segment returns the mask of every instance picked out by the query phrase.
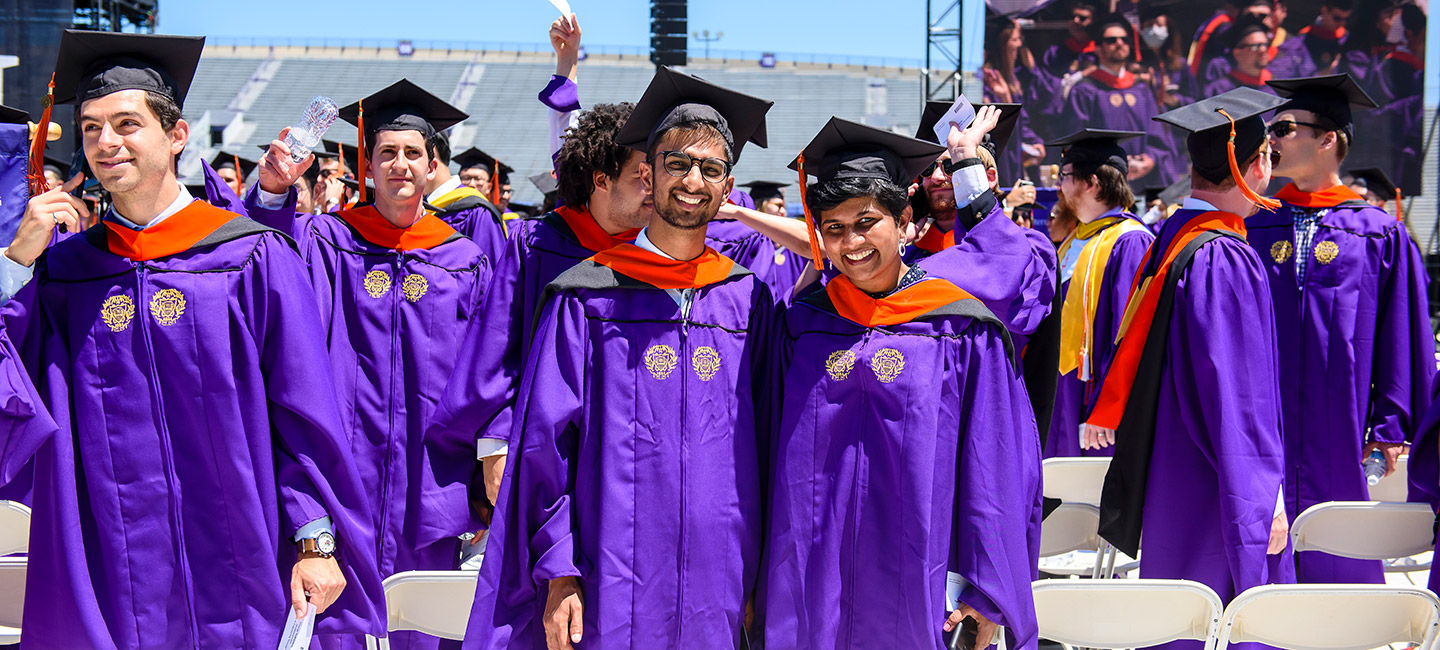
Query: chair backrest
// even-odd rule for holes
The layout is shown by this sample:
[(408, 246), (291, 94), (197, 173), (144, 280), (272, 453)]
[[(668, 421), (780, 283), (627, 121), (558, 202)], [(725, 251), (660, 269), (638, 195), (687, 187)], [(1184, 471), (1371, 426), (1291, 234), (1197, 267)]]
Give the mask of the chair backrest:
[(416, 631), (446, 639), (463, 640), (474, 599), (478, 575), (476, 571), (409, 571), (390, 576), (383, 581), (387, 605), (387, 628), (391, 631)]
[(1102, 457), (1093, 458), (1077, 457), (1075, 458), (1056, 458), (1046, 459), (1042, 465), (1044, 496), (1068, 503), (1099, 505), (1104, 481), (1111, 459)]
[(1205, 584), (1186, 580), (1120, 579), (1065, 580), (1037, 580), (1032, 584), (1040, 637), (1077, 647), (1113, 649), (1145, 647), (1177, 640), (1202, 640), (1210, 647), (1221, 619), (1222, 605), (1218, 596)]
[(1290, 531), (1296, 552), (1318, 551), (1349, 558), (1379, 560), (1412, 556), (1434, 549), (1433, 528), (1435, 516), (1426, 503), (1386, 503), (1370, 501), (1366, 502), (1327, 502), (1310, 507), (1297, 517)]
[(1406, 502), (1408, 498), (1408, 455), (1401, 455), (1397, 462), (1395, 471), (1389, 476), (1382, 478), (1378, 484), (1368, 490), (1369, 499), (1373, 501), (1390, 502)]
[(0, 501), (0, 556), (28, 552), (28, 544), (29, 528), (31, 509), (20, 503), (12, 501)]
[(1103, 541), (1098, 537), (1099, 509), (1093, 505), (1073, 503), (1063, 503), (1042, 522), (1042, 534), (1040, 548), (1040, 557), (1050, 557), (1078, 550), (1097, 550)]
[(1440, 620), (1440, 602), (1435, 595), (1422, 587), (1383, 585), (1311, 585), (1267, 585), (1250, 589), (1236, 597), (1224, 611), (1217, 649), (1222, 650), (1230, 643), (1257, 642), (1295, 650), (1364, 650), (1394, 644), (1416, 644), (1423, 650), (1432, 647)]
[(18, 631), (21, 626), (25, 589), (27, 559), (23, 557), (0, 557), (0, 639), (4, 639), (9, 633)]

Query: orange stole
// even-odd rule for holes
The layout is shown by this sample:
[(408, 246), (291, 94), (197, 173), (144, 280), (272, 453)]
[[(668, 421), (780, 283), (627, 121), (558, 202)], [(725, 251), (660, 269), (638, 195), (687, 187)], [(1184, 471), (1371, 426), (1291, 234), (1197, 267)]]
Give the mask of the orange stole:
[(629, 243), (622, 244), (597, 253), (590, 260), (630, 277), (661, 289), (699, 288), (717, 283), (729, 277), (735, 262), (707, 246), (702, 254), (693, 260), (681, 261), (669, 259)]
[(575, 235), (581, 246), (593, 252), (601, 252), (619, 245), (632, 242), (639, 233), (639, 229), (632, 229), (612, 236), (602, 228), (587, 209), (568, 206), (562, 206), (554, 210), (560, 216)]
[(407, 228), (397, 228), (382, 216), (372, 204), (361, 207), (340, 211), (335, 215), (353, 227), (367, 242), (395, 250), (405, 251), (430, 249), (442, 243), (455, 234), (455, 230), (429, 212)]
[(827, 284), (825, 290), (839, 315), (863, 326), (872, 328), (909, 322), (939, 308), (963, 299), (973, 299), (972, 295), (949, 282), (939, 278), (926, 278), (888, 296), (877, 299), (872, 297), (854, 285), (847, 276), (841, 275)]
[[(1220, 230), (1234, 233), (1242, 237), (1246, 235), (1244, 219), (1232, 213), (1213, 211), (1195, 215), (1171, 241), (1168, 247), (1162, 252), (1161, 263), (1153, 276), (1137, 275), (1132, 285), (1131, 296), (1117, 338), (1119, 342), (1115, 356), (1101, 386), (1099, 398), (1087, 423), (1109, 429), (1117, 429), (1125, 412), (1155, 315), (1156, 309), (1172, 263), (1190, 242), (1205, 232)], [(1141, 268), (1147, 268), (1152, 257), (1158, 251), (1153, 243), (1142, 261)]]
[(194, 200), (187, 206), (159, 223), (141, 230), (134, 230), (109, 220), (102, 222), (106, 229), (107, 244), (111, 253), (136, 261), (147, 261), (184, 252), (239, 215), (217, 208), (202, 200)]

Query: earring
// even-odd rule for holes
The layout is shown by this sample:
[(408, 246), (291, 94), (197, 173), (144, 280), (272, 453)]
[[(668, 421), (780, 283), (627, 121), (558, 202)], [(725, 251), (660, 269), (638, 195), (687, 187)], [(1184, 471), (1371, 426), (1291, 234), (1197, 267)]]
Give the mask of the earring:
[(907, 248), (906, 244), (903, 240), (899, 242), (898, 247), (899, 253), (903, 256)]

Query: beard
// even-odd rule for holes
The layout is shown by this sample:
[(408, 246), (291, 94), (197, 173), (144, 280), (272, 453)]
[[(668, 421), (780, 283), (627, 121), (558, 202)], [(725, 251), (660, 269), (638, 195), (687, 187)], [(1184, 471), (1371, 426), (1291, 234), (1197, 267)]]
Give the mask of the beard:
[(718, 212), (719, 204), (712, 198), (708, 198), (693, 211), (689, 212), (679, 209), (678, 205), (679, 200), (670, 195), (655, 197), (655, 214), (672, 227), (683, 230), (694, 230), (704, 228), (708, 223)]

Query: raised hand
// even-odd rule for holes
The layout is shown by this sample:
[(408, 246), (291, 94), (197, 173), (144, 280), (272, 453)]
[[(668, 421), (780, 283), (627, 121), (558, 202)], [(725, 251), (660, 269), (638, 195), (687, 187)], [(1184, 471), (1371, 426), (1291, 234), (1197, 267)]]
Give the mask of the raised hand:
[(292, 161), (290, 148), (283, 142), (289, 131), (288, 127), (281, 131), (277, 139), (272, 141), (267, 152), (261, 159), (259, 165), (260, 188), (272, 194), (285, 194), (288, 190), (315, 161), (314, 154), (308, 155), (300, 164)]
[(557, 57), (557, 66), (556, 75), (565, 77), (575, 81), (581, 40), (581, 30), (578, 24), (578, 19), (574, 13), (568, 16), (562, 16), (552, 23), (549, 33), (551, 43)]
[(983, 106), (977, 111), (976, 116), (970, 125), (962, 131), (959, 125), (952, 122), (947, 143), (952, 159), (957, 161), (973, 157), (984, 137), (988, 133), (998, 125), (1000, 114), (999, 109), (993, 106)]
[(31, 198), (27, 204), (15, 236), (5, 253), (13, 261), (27, 267), (31, 266), (49, 245), (55, 228), (62, 226), (70, 232), (78, 232), (84, 220), (88, 220), (90, 212), (84, 201), (69, 194), (84, 182), (84, 175), (78, 174), (63, 185)]

